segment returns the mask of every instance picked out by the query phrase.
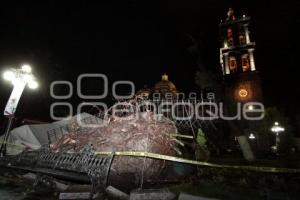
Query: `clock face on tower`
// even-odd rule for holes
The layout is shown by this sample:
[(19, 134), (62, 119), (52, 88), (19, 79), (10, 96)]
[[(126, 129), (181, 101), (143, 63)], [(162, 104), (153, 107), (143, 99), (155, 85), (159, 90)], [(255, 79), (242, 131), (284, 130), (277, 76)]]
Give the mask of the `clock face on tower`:
[(245, 89), (239, 89), (238, 94), (241, 98), (244, 98), (248, 96), (248, 91)]
[(246, 82), (238, 83), (236, 86), (234, 90), (234, 96), (236, 101), (240, 101), (243, 102), (247, 101), (252, 100), (253, 94), (253, 88), (251, 82), (252, 81), (244, 81)]

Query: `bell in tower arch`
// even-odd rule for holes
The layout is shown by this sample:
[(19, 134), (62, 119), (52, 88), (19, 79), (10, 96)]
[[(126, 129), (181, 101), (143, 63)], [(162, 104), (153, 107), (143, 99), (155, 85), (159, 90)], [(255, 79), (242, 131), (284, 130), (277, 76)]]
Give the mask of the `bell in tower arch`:
[(247, 54), (243, 54), (241, 58), (242, 62), (242, 70), (243, 72), (251, 70), (250, 69), (250, 62), (249, 55)]

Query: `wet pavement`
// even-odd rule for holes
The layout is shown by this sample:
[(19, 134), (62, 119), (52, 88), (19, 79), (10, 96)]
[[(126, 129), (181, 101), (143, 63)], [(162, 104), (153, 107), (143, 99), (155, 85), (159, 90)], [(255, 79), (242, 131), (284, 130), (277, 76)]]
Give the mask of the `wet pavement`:
[(54, 200), (58, 199), (51, 195), (42, 195), (30, 193), (26, 192), (29, 190), (23, 186), (16, 185), (12, 185), (0, 184), (0, 199), (3, 200), (38, 200), (42, 199), (49, 200)]

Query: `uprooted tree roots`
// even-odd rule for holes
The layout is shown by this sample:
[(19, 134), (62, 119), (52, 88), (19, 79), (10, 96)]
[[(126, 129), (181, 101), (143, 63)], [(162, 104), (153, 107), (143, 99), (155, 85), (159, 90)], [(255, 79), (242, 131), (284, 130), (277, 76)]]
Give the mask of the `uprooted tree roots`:
[[(54, 150), (61, 151), (78, 152), (86, 145), (91, 143), (97, 152), (135, 151), (144, 152), (149, 152), (173, 156), (175, 156), (180, 152), (177, 148), (178, 140), (172, 136), (177, 133), (177, 129), (173, 122), (167, 118), (163, 117), (158, 118), (153, 112), (147, 111), (138, 113), (139, 117), (135, 117), (137, 112), (120, 117), (106, 117), (103, 122), (104, 126), (102, 126), (91, 128), (80, 128), (79, 124), (75, 121), (71, 124), (71, 132), (60, 139), (51, 145)], [(132, 183), (134, 185), (141, 184), (144, 180), (158, 178), (165, 167), (165, 163), (164, 161), (145, 158), (129, 157), (115, 157), (112, 164), (110, 174), (110, 180), (122, 184), (122, 179), (125, 184)]]

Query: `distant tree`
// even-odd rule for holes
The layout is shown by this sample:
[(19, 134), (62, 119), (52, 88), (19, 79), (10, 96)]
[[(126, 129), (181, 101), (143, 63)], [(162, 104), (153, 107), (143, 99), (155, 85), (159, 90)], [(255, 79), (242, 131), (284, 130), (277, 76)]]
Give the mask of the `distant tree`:
[(207, 141), (206, 137), (202, 129), (200, 128), (199, 127), (197, 134), (196, 143), (197, 141), (196, 149), (195, 153), (197, 161), (198, 160), (208, 160), (209, 158), (210, 153), (207, 148), (207, 144), (206, 146)]
[(199, 128), (198, 131), (197, 136), (197, 140), (196, 138), (197, 141), (197, 145), (198, 143), (201, 147), (202, 146), (206, 148), (206, 144), (207, 140), (205, 135), (201, 128)]
[(195, 75), (195, 83), (203, 90), (213, 90), (217, 97), (218, 98), (222, 97), (223, 92), (222, 79), (221, 72), (215, 67), (207, 67), (203, 58), (203, 52), (205, 51), (201, 45), (199, 45), (199, 41), (198, 41), (191, 36), (189, 34), (188, 38), (189, 37), (191, 41), (191, 45), (188, 47), (188, 51), (194, 56), (195, 64), (197, 67), (197, 71)]

